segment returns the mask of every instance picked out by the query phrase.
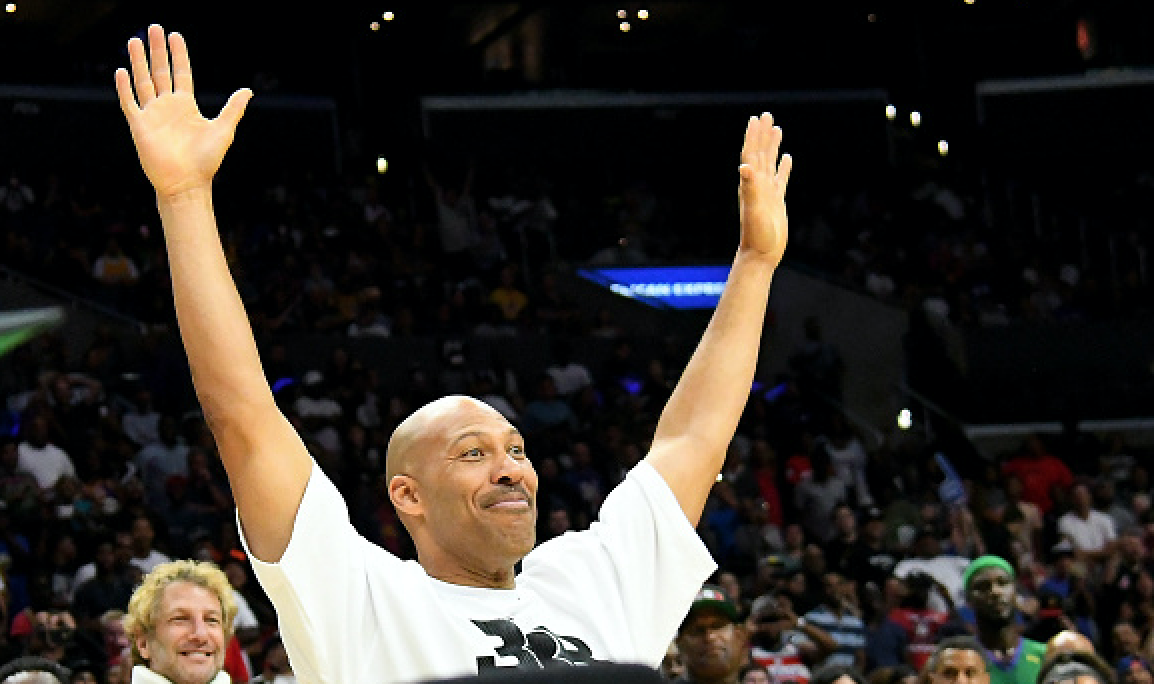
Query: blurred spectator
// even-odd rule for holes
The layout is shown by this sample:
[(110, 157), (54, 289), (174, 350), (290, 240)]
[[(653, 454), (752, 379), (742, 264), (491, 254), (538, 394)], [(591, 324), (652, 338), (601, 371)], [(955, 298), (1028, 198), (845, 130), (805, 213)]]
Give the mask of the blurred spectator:
[(1003, 472), (1020, 480), (1022, 484), (1021, 500), (1034, 505), (1044, 515), (1050, 512), (1052, 505), (1051, 490), (1056, 487), (1067, 489), (1074, 484), (1073, 475), (1062, 461), (1050, 454), (1040, 437), (1035, 434), (1027, 438), (1019, 454), (1003, 464)]
[[(947, 612), (932, 610), (929, 606), (930, 593), (937, 583), (932, 576), (922, 573), (912, 573), (904, 581), (907, 588), (906, 596), (901, 605), (890, 612), (889, 618), (902, 628), (907, 638), (907, 662), (919, 671), (924, 668), (939, 640), (939, 633), (950, 619), (953, 611), (953, 602), (948, 604), (951, 610)], [(942, 590), (941, 595), (948, 597), (950, 592)]]
[(820, 320), (814, 316), (808, 316), (804, 321), (804, 341), (792, 354), (789, 359), (789, 366), (798, 378), (798, 382), (804, 396), (811, 400), (841, 402), (845, 367), (840, 353), (836, 347), (823, 341)]
[(748, 635), (738, 616), (736, 607), (718, 587), (706, 585), (699, 593), (678, 631), (677, 644), (684, 659), (686, 672), (684, 681), (694, 684), (737, 684), (739, 671), (746, 659)]
[(748, 622), (750, 634), (750, 662), (768, 669), (771, 682), (790, 682), (794, 684), (809, 684), (811, 673), (810, 668), (821, 662), (837, 648), (837, 644), (829, 634), (818, 626), (800, 618), (793, 610), (788, 596), (766, 594), (753, 601)]
[(822, 662), (823, 666), (855, 667), (860, 671), (865, 668), (866, 629), (858, 603), (854, 585), (838, 572), (826, 572), (822, 577), (822, 601), (818, 607), (806, 613), (805, 620), (829, 634), (836, 644), (836, 648)]
[(801, 514), (806, 533), (812, 537), (824, 542), (830, 542), (837, 532), (830, 523), (834, 510), (838, 504), (848, 502), (847, 484), (838, 476), (830, 452), (825, 444), (817, 444), (810, 456), (812, 467), (812, 476), (801, 480), (797, 483), (795, 491), (795, 503)]
[(65, 451), (49, 441), (49, 424), (47, 415), (41, 411), (29, 416), (25, 431), (25, 439), (18, 444), (18, 470), (31, 474), (36, 480), (41, 490), (52, 490), (59, 478), (66, 475), (75, 476), (76, 470), (70, 457)]
[(1112, 551), (1115, 544), (1116, 533), (1112, 519), (1108, 515), (1092, 509), (1092, 496), (1088, 485), (1080, 481), (1072, 489), (1073, 510), (1061, 516), (1058, 522), (1058, 531), (1064, 538), (1068, 539), (1079, 557), (1089, 561), (1097, 562), (1105, 560)]
[(151, 518), (145, 515), (139, 515), (132, 521), (131, 532), (132, 556), (130, 562), (144, 574), (148, 573), (158, 565), (171, 560), (168, 556), (152, 547), (155, 539), (155, 530)]

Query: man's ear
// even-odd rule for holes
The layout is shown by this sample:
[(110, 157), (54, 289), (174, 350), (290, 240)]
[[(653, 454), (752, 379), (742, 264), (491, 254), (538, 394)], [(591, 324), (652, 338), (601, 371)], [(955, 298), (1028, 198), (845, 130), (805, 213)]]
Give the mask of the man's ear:
[(150, 661), (150, 658), (148, 646), (148, 641), (145, 635), (141, 634), (133, 638), (136, 648), (140, 655), (146, 662)]
[(388, 482), (388, 491), (389, 497), (394, 506), (399, 513), (411, 516), (416, 516), (423, 513), (423, 500), (420, 494), (418, 484), (410, 475), (397, 474)]
[(734, 627), (735, 631), (735, 636), (738, 642), (745, 645), (747, 649), (750, 644), (751, 629), (749, 620), (744, 622), (736, 622)]

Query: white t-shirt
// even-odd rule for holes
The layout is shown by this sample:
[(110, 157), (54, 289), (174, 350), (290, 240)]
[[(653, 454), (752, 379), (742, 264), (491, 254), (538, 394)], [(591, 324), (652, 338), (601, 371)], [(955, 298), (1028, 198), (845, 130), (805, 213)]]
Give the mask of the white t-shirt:
[(1069, 539), (1075, 550), (1092, 552), (1101, 550), (1116, 537), (1113, 521), (1108, 515), (1096, 510), (1090, 510), (1087, 519), (1083, 519), (1073, 512), (1066, 513), (1058, 520), (1058, 530), (1061, 535)]
[(146, 558), (134, 557), (130, 559), (130, 563), (140, 569), (142, 573), (146, 575), (150, 572), (157, 566), (163, 563), (167, 563), (171, 560), (168, 556), (152, 548)]
[(18, 470), (31, 474), (36, 480), (41, 489), (49, 489), (53, 487), (59, 478), (65, 475), (75, 476), (76, 472), (73, 463), (65, 451), (50, 443), (40, 448), (34, 447), (30, 442), (21, 442), (18, 446)]
[[(914, 573), (923, 573), (928, 574), (948, 589), (955, 604), (962, 605), (965, 601), (963, 578), (971, 559), (951, 555), (940, 555), (931, 559), (913, 558), (901, 561), (894, 567), (893, 576), (903, 579)], [(944, 612), (948, 612), (948, 605), (934, 588), (930, 593), (929, 602), (929, 609)]]
[(299, 682), (341, 684), (348, 682), (411, 682), (467, 675), (494, 668), (539, 668), (562, 661), (582, 663), (594, 660), (658, 665), (695, 595), (716, 566), (662, 477), (644, 461), (606, 499), (598, 520), (587, 531), (564, 534), (537, 547), (525, 559), (514, 589), (502, 590), (459, 586), (432, 579), (416, 561), (401, 561), (357, 534), (336, 488), (315, 464), (295, 521), (292, 538), (279, 564), (262, 563), (249, 552), (256, 575), (276, 608), (281, 634)]
[(584, 366), (575, 362), (570, 362), (564, 366), (551, 366), (545, 370), (553, 380), (557, 392), (563, 396), (569, 396), (592, 384), (592, 376)]

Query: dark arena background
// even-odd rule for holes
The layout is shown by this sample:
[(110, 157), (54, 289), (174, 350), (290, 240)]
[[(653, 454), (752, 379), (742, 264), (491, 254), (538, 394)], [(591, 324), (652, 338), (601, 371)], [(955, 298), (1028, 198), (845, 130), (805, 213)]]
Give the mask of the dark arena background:
[[(0, 660), (42, 654), (89, 667), (101, 681), (125, 681), (118, 654), (103, 648), (101, 615), (117, 606), (77, 598), (77, 571), (95, 558), (97, 540), (122, 534), (125, 554), (205, 558), (236, 566), (234, 586), (251, 604), (254, 622), (238, 634), (250, 677), (260, 675), (276, 622), (236, 538), (231, 496), (179, 342), (159, 216), (114, 93), (113, 70), (128, 63), (126, 41), (155, 22), (188, 38), (201, 111), (212, 117), (237, 87), (256, 92), (214, 186), (222, 239), (279, 404), (348, 501), (355, 525), (369, 539), (406, 558), (414, 551), (383, 490), (385, 444), (397, 423), (428, 399), (456, 392), (489, 400), (523, 431), (541, 480), (539, 540), (590, 525), (604, 495), (645, 452), (658, 414), (707, 322), (737, 243), (737, 158), (747, 117), (772, 111), (796, 164), (789, 190), (790, 246), (775, 278), (756, 384), (699, 530), (742, 606), (800, 572), (810, 578), (810, 608), (824, 567), (855, 581), (854, 605), (874, 631), (899, 607), (898, 589), (847, 561), (859, 527), (884, 519), (883, 545), (893, 559), (919, 560), (916, 541), (932, 535), (947, 556), (1003, 555), (1018, 569), (1022, 630), (1046, 630), (1047, 605), (1089, 637), (1113, 667), (1126, 657), (1154, 658), (1154, 572), (1149, 564), (1154, 426), (1154, 4), (1137, 0), (875, 0), (871, 2), (400, 2), (262, 3), (18, 0), (0, 11), (0, 568), (5, 588)], [(463, 199), (474, 245), (465, 258), (443, 252), (435, 187)], [(1078, 513), (1081, 484), (1115, 534), (1105, 547), (1081, 549), (1062, 520)], [(21, 450), (46, 441), (67, 453), (73, 472), (30, 482)], [(76, 631), (57, 653), (35, 636), (35, 606), (74, 614)], [(839, 501), (812, 495), (816, 450), (845, 484)], [(1140, 637), (1135, 652), (1110, 635), (1124, 622)], [(847, 505), (853, 521), (831, 525), (832, 504)], [(1141, 540), (1139, 556), (1123, 554), (1122, 537)], [(1069, 566), (1063, 539), (1079, 550)]]

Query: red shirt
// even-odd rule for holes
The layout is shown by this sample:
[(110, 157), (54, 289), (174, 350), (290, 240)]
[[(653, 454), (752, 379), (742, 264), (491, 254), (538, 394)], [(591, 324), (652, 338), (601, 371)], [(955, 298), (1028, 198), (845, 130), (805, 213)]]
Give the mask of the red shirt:
[(809, 684), (811, 674), (809, 669), (805, 664), (797, 646), (792, 643), (786, 642), (779, 651), (771, 651), (755, 646), (751, 648), (750, 659), (754, 664), (765, 667), (770, 675), (771, 681), (777, 684)]
[(776, 476), (772, 469), (764, 468), (756, 473), (757, 482), (761, 496), (768, 506), (768, 521), (780, 528), (784, 525), (784, 513), (781, 502), (780, 494), (777, 487)]
[(889, 616), (890, 620), (902, 627), (907, 637), (906, 655), (910, 665), (917, 670), (921, 671), (934, 650), (938, 641), (937, 635), (942, 626), (950, 619), (948, 613), (928, 610), (923, 611), (899, 608), (892, 611)]
[(1022, 483), (1022, 500), (1036, 505), (1043, 514), (1048, 513), (1053, 505), (1050, 496), (1051, 489), (1055, 486), (1066, 488), (1072, 487), (1074, 480), (1072, 473), (1062, 461), (1052, 455), (1045, 455), (1037, 458), (1017, 457), (1004, 464), (1002, 468), (1004, 474), (1017, 476)]

